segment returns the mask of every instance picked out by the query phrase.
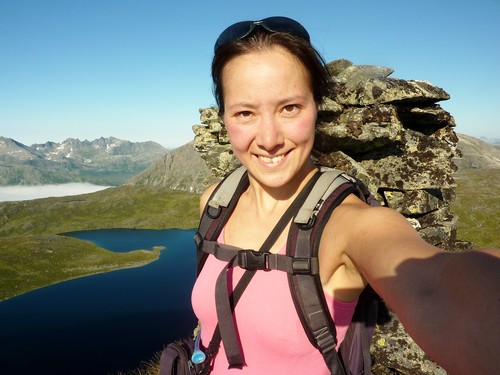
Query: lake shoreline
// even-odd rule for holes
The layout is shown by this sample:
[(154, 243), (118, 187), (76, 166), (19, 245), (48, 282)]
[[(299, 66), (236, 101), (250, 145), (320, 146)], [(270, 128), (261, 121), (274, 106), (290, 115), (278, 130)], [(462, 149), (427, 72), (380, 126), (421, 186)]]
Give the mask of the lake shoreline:
[(137, 249), (126, 253), (118, 253), (75, 238), (58, 235), (26, 235), (0, 238), (0, 254), (2, 254), (2, 269), (0, 273), (2, 284), (0, 288), (0, 303), (39, 289), (74, 279), (126, 269), (142, 267), (158, 260), (160, 256), (161, 251), (165, 250), (165, 246), (158, 246), (150, 250)]
[(24, 295), (42, 288), (48, 287), (69, 281), (83, 278), (90, 277), (96, 275), (108, 273), (121, 270), (137, 268), (145, 266), (158, 260), (159, 256), (158, 258), (148, 261), (138, 262), (134, 264), (131, 264), (127, 266), (119, 266), (115, 268), (99, 271), (95, 271), (87, 273), (77, 276), (70, 277), (66, 279), (62, 280), (55, 281), (55, 282), (39, 286), (39, 287), (28, 290), (21, 293), (8, 296), (4, 299), (0, 299), (0, 303), (11, 299), (20, 296)]

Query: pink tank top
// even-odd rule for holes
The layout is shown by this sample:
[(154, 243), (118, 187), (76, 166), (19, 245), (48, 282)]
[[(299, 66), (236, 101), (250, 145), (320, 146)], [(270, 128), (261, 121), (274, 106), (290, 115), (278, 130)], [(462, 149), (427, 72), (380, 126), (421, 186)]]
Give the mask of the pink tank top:
[[(281, 271), (258, 271), (245, 290), (234, 311), (234, 319), (241, 345), (245, 363), (243, 369), (229, 369), (224, 349), (222, 343), (214, 364), (213, 375), (228, 374), (288, 374), (330, 374), (320, 353), (309, 341), (297, 315), (289, 290), (287, 274)], [(192, 293), (192, 301), (193, 309), (201, 324), (202, 330), (201, 341), (204, 346), (208, 346), (217, 324), (215, 301), (215, 282), (220, 272), (226, 263), (209, 256), (194, 286)], [(336, 326), (338, 345), (343, 341), (352, 317), (357, 300), (350, 302), (342, 302), (325, 293), (326, 300)], [(239, 266), (229, 271), (229, 287), (236, 285), (244, 271)], [(217, 241), (223, 244), (223, 231)], [(285, 246), (280, 252), (283, 255), (286, 251)]]

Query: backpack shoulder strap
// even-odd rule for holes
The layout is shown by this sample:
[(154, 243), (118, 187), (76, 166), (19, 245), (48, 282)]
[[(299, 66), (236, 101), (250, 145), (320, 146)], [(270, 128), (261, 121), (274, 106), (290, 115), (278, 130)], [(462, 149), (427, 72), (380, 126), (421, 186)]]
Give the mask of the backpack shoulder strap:
[[(208, 349), (209, 358), (218, 352), (219, 345), (222, 338), (230, 367), (236, 367), (240, 368), (243, 364), (240, 347), (231, 317), (231, 312), (243, 291), (250, 281), (256, 270), (262, 266), (266, 269), (273, 261), (269, 258), (278, 259), (278, 255), (271, 257), (268, 251), (279, 235), (288, 225), (309, 194), (320, 174), (316, 173), (287, 209), (258, 251), (246, 250), (225, 246), (231, 253), (229, 262), (218, 277), (216, 287), (216, 300), (218, 323)], [(198, 248), (198, 253), (206, 259), (209, 253), (218, 255), (209, 250), (214, 246), (219, 248), (216, 240), (222, 228), (227, 221), (244, 189), (248, 186), (248, 179), (242, 178), (247, 175), (238, 171), (231, 175), (216, 188), (204, 210), (199, 230), (196, 237)], [(236, 286), (230, 299), (228, 293), (226, 271), (234, 266), (236, 260), (241, 261), (246, 264), (246, 270), (241, 279)], [(286, 262), (275, 268), (294, 269), (293, 264)], [(199, 260), (198, 265), (199, 271), (203, 265)], [(276, 267), (281, 263), (277, 260)], [(258, 254), (258, 258), (252, 258)]]
[(240, 196), (249, 184), (247, 172), (245, 167), (241, 166), (223, 179), (215, 189), (208, 201), (205, 207), (199, 223), (199, 226), (194, 238), (197, 248), (197, 274), (199, 275), (209, 253), (200, 250), (204, 246), (209, 246), (216, 241), (225, 224), (232, 213)]
[(246, 167), (241, 166), (228, 175), (219, 185), (215, 190), (212, 195), (208, 202), (208, 206), (217, 209), (220, 207), (228, 207), (230, 202), (238, 188), (238, 186), (242, 180), (243, 176), (247, 174)]
[[(322, 174), (294, 220), (290, 230), (287, 242), (287, 254), (296, 258), (317, 259), (320, 239), (323, 230), (334, 209), (350, 194), (355, 194), (364, 200), (364, 194), (355, 180), (341, 171), (323, 168)], [(322, 354), (328, 367), (333, 374), (346, 374), (344, 365), (336, 350), (336, 329), (325, 300), (322, 286), (319, 274), (303, 273), (288, 274), (289, 284), (292, 296), (299, 318), (310, 341)]]
[(322, 173), (315, 185), (313, 189), (300, 209), (294, 220), (295, 223), (310, 226), (314, 225), (317, 215), (330, 195), (343, 184), (348, 184), (344, 186), (347, 188), (354, 184), (357, 181), (341, 171), (324, 167), (321, 167), (320, 170)]

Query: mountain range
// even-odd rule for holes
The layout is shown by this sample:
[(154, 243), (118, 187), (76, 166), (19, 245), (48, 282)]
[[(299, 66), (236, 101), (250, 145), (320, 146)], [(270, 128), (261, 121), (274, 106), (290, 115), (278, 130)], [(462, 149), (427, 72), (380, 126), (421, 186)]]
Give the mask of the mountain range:
[[(112, 138), (100, 138), (93, 141), (82, 141), (71, 138), (61, 143), (50, 142), (28, 146), (8, 138), (0, 137), (0, 185), (30, 185), (53, 184), (78, 181), (104, 185), (149, 185), (165, 187), (171, 189), (200, 193), (206, 188), (205, 181), (211, 176), (211, 172), (191, 142), (173, 150), (168, 150), (154, 142), (133, 142)], [(500, 169), (500, 145), (491, 144), (470, 136), (459, 134), (458, 147), (462, 154), (462, 158), (454, 160), (460, 170), (469, 169)]]
[(462, 154), (462, 158), (454, 160), (460, 170), (467, 169), (500, 169), (500, 145), (488, 143), (480, 139), (474, 137), (461, 134), (457, 134), (459, 138), (458, 147)]
[(154, 142), (132, 142), (112, 137), (106, 138), (102, 137), (92, 141), (70, 138), (61, 143), (49, 142), (28, 146), (10, 138), (0, 137), (0, 186), (13, 185), (28, 185), (57, 184), (71, 182), (88, 182), (99, 185), (107, 185), (116, 186), (121, 185), (131, 178), (144, 170), (154, 162), (166, 154), (168, 150)]

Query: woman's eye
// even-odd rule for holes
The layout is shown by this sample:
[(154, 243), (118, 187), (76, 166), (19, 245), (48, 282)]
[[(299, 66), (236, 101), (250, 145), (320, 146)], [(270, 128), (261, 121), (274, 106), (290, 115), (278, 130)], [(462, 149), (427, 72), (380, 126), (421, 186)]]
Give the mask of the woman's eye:
[(236, 117), (246, 118), (250, 117), (252, 113), (249, 111), (242, 111), (237, 113), (236, 112)]
[(291, 105), (286, 105), (283, 109), (283, 111), (287, 114), (291, 114), (297, 111), (298, 111), (298, 106), (294, 104), (289, 104)]

